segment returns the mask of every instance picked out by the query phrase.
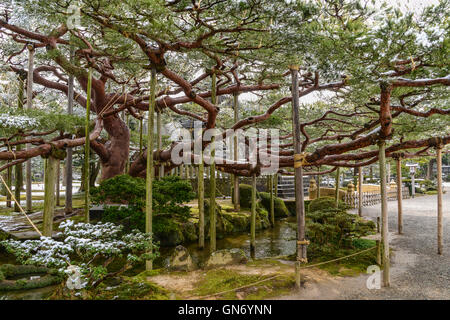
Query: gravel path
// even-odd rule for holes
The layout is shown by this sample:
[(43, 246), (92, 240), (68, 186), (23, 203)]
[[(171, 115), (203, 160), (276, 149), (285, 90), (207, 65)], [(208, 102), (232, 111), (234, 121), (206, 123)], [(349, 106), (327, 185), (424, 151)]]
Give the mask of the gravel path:
[[(445, 188), (447, 192), (443, 196), (444, 253), (440, 257), (437, 253), (437, 196), (424, 196), (403, 200), (403, 235), (397, 235), (397, 201), (388, 201), (390, 241), (393, 254), (391, 261), (391, 287), (370, 290), (365, 287), (369, 275), (362, 275), (357, 277), (335, 278), (315, 283), (307, 283), (306, 287), (298, 293), (280, 298), (281, 299), (426, 299), (450, 299), (450, 188), (448, 183)], [(363, 215), (375, 219), (380, 215), (380, 205), (363, 208)]]

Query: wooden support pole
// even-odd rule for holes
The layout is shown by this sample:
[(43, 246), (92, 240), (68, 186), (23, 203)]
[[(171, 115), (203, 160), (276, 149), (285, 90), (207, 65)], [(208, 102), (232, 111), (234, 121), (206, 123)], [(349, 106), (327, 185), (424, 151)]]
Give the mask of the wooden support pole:
[[(216, 251), (216, 210), (215, 206), (216, 190), (215, 158), (215, 137), (214, 134), (211, 138), (210, 167), (210, 207), (209, 205), (210, 213), (209, 211), (210, 217), (210, 253)], [(211, 98), (212, 104), (216, 105), (216, 74), (214, 69), (212, 75), (212, 79)]]
[[(30, 110), (32, 108), (33, 90), (33, 83), (34, 61), (34, 57), (35, 49), (33, 44), (28, 44), (27, 46), (29, 53), (28, 65), (27, 84), (27, 110)], [(27, 212), (32, 212), (32, 176), (31, 159), (26, 160), (26, 208)], [(30, 144), (26, 144), (26, 150), (30, 149)]]
[(58, 206), (60, 206), (60, 177), (61, 173), (60, 166), (60, 160), (58, 160), (57, 165), (57, 170), (55, 182), (56, 192), (56, 201), (55, 205)]
[(335, 206), (337, 209), (339, 202), (339, 194), (340, 176), (340, 167), (337, 167), (336, 173), (335, 186)]
[[(156, 71), (155, 67), (152, 67), (151, 71), (150, 92), (150, 96), (148, 118), (147, 148), (147, 157), (146, 180), (146, 217), (145, 232), (151, 234), (151, 240), (153, 237), (152, 226), (153, 206), (152, 208), (153, 194), (152, 189), (153, 185), (152, 183), (154, 175), (153, 151), (154, 147), (154, 116), (155, 110), (156, 88)], [(146, 260), (146, 270), (152, 270), (153, 266), (153, 260)], [(149, 253), (152, 254), (152, 250), (150, 247)]]
[(254, 257), (256, 245), (256, 239), (255, 241), (256, 233), (256, 200), (257, 202), (256, 195), (256, 174), (252, 174), (252, 182), (251, 203), (251, 220), (250, 231), (251, 235), (250, 244), (250, 250), (252, 257)]
[[(240, 203), (239, 182), (239, 176), (235, 174), (233, 176), (234, 189), (233, 187), (234, 197), (234, 209), (237, 213), (240, 209)], [(233, 96), (234, 108), (234, 123), (237, 123), (239, 120), (239, 94), (234, 92)], [(233, 138), (234, 146), (234, 160), (238, 162), (239, 156), (239, 152), (238, 137), (236, 133)]]
[(199, 248), (204, 249), (205, 234), (204, 207), (204, 169), (203, 156), (203, 152), (200, 147), (200, 162), (198, 166), (198, 177), (197, 175), (198, 183), (198, 198), (199, 220)]
[(85, 152), (84, 175), (84, 187), (85, 197), (84, 214), (85, 222), (88, 223), (90, 222), (89, 208), (90, 206), (90, 199), (89, 195), (90, 189), (90, 175), (89, 171), (90, 167), (90, 143), (89, 136), (90, 132), (89, 128), (90, 122), (90, 108), (91, 98), (92, 76), (92, 70), (90, 66), (88, 74), (87, 95), (86, 108), (85, 131)]
[(139, 119), (139, 153), (142, 154), (143, 148), (143, 118)]
[[(12, 183), (12, 167), (8, 167), (7, 170), (6, 175), (7, 179), (6, 180), (8, 188), (11, 189)], [(8, 192), (6, 192), (6, 207), (10, 208), (12, 207), (11, 194)], [(7, 162), (10, 163), (10, 161)]]
[[(156, 112), (157, 122), (157, 148), (158, 152), (160, 152), (162, 147), (162, 126), (161, 113), (159, 110)], [(159, 175), (158, 173), (159, 178), (162, 178), (164, 175), (164, 165), (161, 163), (160, 162), (159, 169)]]
[[(380, 239), (378, 239), (376, 240), (377, 256), (376, 261), (379, 266), (383, 265), (382, 264), (381, 253), (381, 243)], [(380, 217), (377, 217), (377, 232), (379, 235), (380, 231)]]
[[(319, 175), (321, 174), (317, 175), (317, 198), (320, 198), (321, 196), (320, 188), (321, 182), (321, 175)], [(319, 166), (318, 170), (320, 173), (321, 167), (321, 166)]]
[(362, 195), (363, 195), (362, 189), (363, 179), (362, 171), (362, 167), (358, 167), (358, 215), (361, 216), (362, 216), (362, 205), (363, 199)]
[(390, 287), (390, 267), (389, 246), (388, 223), (387, 193), (386, 176), (386, 168), (385, 145), (385, 141), (383, 140), (379, 142), (379, 162), (380, 172), (381, 186), (380, 190), (381, 196), (381, 206), (382, 228), (383, 254), (383, 263), (384, 267), (383, 272), (383, 282), (385, 287)]
[(270, 199), (270, 214), (271, 224), (273, 228), (275, 224), (274, 203), (274, 199), (273, 184), (274, 177), (273, 175), (269, 175), (269, 181)]
[(44, 182), (44, 200), (43, 223), (43, 236), (50, 237), (52, 236), (53, 226), (53, 221), (55, 205), (55, 191), (57, 171), (59, 160), (51, 156), (46, 160)]
[[(67, 148), (67, 155), (65, 168), (66, 172), (65, 177), (66, 180), (65, 185), (66, 185), (65, 192), (65, 214), (70, 214), (73, 210), (73, 203), (72, 199), (73, 199), (72, 193), (73, 185), (73, 169), (72, 165), (73, 161), (73, 152), (72, 148)], [(69, 115), (73, 115), (74, 93), (74, 76), (71, 74), (69, 74), (68, 81), (68, 106), (67, 110)], [(72, 62), (73, 62), (74, 52), (74, 47), (71, 47), (70, 52)]]
[[(20, 193), (23, 186), (23, 167), (22, 163), (20, 163), (15, 166), (15, 184), (14, 197), (18, 201), (14, 203), (14, 211), (18, 212), (20, 209), (18, 203), (16, 203), (19, 202), (20, 204), (21, 197)], [(19, 109), (23, 109), (24, 105), (24, 76), (20, 74), (18, 78), (19, 82), (18, 103), (18, 107)], [(16, 151), (18, 151), (22, 150), (22, 146), (21, 145), (17, 145), (16, 147)]]
[(443, 221), (442, 200), (442, 196), (443, 192), (442, 185), (442, 146), (438, 146), (436, 149), (437, 175), (437, 192), (438, 190), (437, 199), (437, 226), (438, 224), (437, 230), (438, 252), (439, 256), (443, 254)]
[[(304, 199), (303, 176), (303, 170), (302, 165), (300, 162), (299, 165), (294, 164), (295, 172), (295, 198), (297, 222), (297, 245), (296, 278), (296, 287), (300, 289), (300, 267), (301, 263), (307, 263), (307, 242), (305, 236), (305, 222)], [(292, 114), (294, 145), (294, 158), (301, 156), (302, 151), (301, 148), (301, 138), (300, 131), (301, 133), (299, 114), (299, 97), (298, 74), (299, 66), (291, 66), (290, 69), (292, 80)]]
[(277, 198), (278, 196), (278, 173), (276, 173), (274, 177), (274, 194)]
[(398, 234), (402, 234), (403, 232), (403, 228), (402, 207), (402, 178), (401, 163), (401, 159), (399, 156), (396, 160), (396, 168), (397, 184), (396, 182), (397, 188), (397, 196), (398, 216)]

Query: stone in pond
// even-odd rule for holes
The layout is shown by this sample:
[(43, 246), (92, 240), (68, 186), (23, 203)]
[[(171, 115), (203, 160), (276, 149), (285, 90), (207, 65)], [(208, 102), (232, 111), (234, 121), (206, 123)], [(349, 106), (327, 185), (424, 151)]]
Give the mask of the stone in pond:
[(195, 269), (195, 265), (188, 251), (184, 246), (178, 245), (175, 249), (171, 256), (170, 256), (168, 265), (168, 269), (174, 271), (190, 271)]
[(211, 268), (221, 266), (237, 264), (245, 264), (247, 261), (247, 257), (242, 249), (232, 248), (234, 249), (229, 249), (219, 250), (212, 253), (205, 265), (206, 268)]

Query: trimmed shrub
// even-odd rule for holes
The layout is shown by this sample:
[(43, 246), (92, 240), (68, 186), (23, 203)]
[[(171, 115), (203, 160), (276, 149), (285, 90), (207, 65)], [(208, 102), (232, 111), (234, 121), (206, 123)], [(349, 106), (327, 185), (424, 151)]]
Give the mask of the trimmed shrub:
[[(285, 204), (283, 200), (279, 198), (274, 196), (274, 213), (275, 217), (286, 217), (289, 215), (289, 211)], [(261, 203), (264, 208), (270, 213), (270, 193), (264, 192), (260, 192), (259, 195), (261, 199)]]
[(333, 246), (341, 248), (352, 247), (353, 240), (369, 234), (373, 232), (375, 228), (375, 225), (373, 221), (365, 221), (356, 215), (350, 214), (343, 210), (334, 208), (327, 209), (310, 212), (306, 215), (306, 226), (307, 236), (315, 245), (326, 246)]
[[(108, 204), (112, 203), (121, 204), (125, 204), (128, 206), (106, 206), (101, 221), (108, 222), (120, 223), (125, 226), (126, 230), (138, 229), (145, 232), (145, 216), (144, 212), (146, 197), (146, 188), (145, 179), (130, 176), (126, 174), (116, 176), (110, 179), (104, 180), (98, 188), (93, 188), (92, 192), (92, 202), (97, 203)], [(168, 176), (158, 180), (153, 181), (153, 201), (154, 231), (156, 235), (160, 231), (168, 232), (174, 226), (168, 227), (163, 227), (167, 223), (167, 219), (176, 218), (182, 221), (186, 221), (190, 215), (190, 208), (181, 204), (194, 199), (195, 195), (189, 182), (177, 176)]]
[[(308, 208), (308, 212), (312, 212), (316, 211), (325, 210), (332, 208), (335, 208), (335, 202), (336, 202), (335, 198), (331, 197), (320, 197), (320, 198), (312, 200), (309, 204)], [(338, 205), (338, 209), (346, 209), (347, 207), (345, 203), (341, 201), (339, 201)]]

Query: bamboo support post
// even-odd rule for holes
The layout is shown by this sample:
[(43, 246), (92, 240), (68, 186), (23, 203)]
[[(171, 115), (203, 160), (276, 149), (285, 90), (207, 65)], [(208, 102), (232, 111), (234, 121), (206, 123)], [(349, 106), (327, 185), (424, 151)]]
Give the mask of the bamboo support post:
[[(304, 200), (303, 177), (303, 170), (302, 165), (300, 162), (299, 165), (294, 164), (295, 176), (295, 199), (297, 223), (297, 249), (296, 274), (296, 287), (300, 289), (300, 263), (307, 263), (307, 242), (305, 238), (305, 221)], [(294, 145), (294, 157), (301, 155), (301, 143), (299, 111), (299, 93), (298, 74), (299, 66), (291, 66), (290, 69), (292, 81), (292, 113)]]
[[(33, 44), (28, 44), (27, 46), (29, 53), (28, 65), (27, 84), (27, 91), (26, 89), (27, 97), (27, 110), (30, 110), (32, 108), (33, 90), (33, 83), (34, 61), (34, 57), (35, 49)], [(32, 176), (31, 159), (26, 160), (26, 208), (27, 212), (32, 212)], [(26, 144), (26, 150), (30, 149), (30, 144)]]
[[(216, 210), (215, 206), (216, 190), (215, 158), (215, 137), (214, 134), (211, 138), (210, 167), (210, 203), (209, 207), (210, 211), (210, 253), (216, 251)], [(212, 104), (216, 105), (216, 73), (213, 69), (212, 75), (211, 100)]]
[(362, 188), (363, 183), (362, 167), (358, 167), (358, 214), (361, 218), (362, 214), (363, 195)]
[(202, 250), (204, 248), (205, 234), (205, 228), (204, 223), (205, 225), (204, 216), (204, 172), (203, 153), (201, 149), (200, 150), (200, 162), (198, 166), (198, 173), (197, 177), (198, 181), (198, 198), (199, 220), (199, 246)]
[[(14, 211), (18, 212), (19, 210), (20, 212), (20, 205), (19, 207), (21, 196), (20, 192), (23, 186), (23, 167), (22, 163), (18, 163), (20, 164), (15, 165), (15, 186), (14, 195), (18, 202), (14, 202)], [(19, 109), (23, 109), (24, 103), (24, 80), (23, 76), (19, 75), (19, 82), (18, 103), (18, 107)], [(22, 150), (22, 146), (21, 145), (17, 145), (16, 147), (16, 151), (18, 151)]]
[(274, 199), (273, 184), (273, 179), (274, 181), (273, 175), (269, 175), (269, 181), (270, 199), (270, 214), (271, 224), (273, 228), (275, 224), (274, 203)]
[(437, 231), (438, 252), (439, 256), (443, 254), (443, 221), (442, 200), (442, 196), (443, 192), (442, 187), (442, 146), (438, 146), (436, 149), (437, 171), (437, 193), (438, 191), (437, 198), (437, 226), (438, 224)]
[(388, 215), (386, 185), (386, 168), (385, 145), (385, 141), (383, 140), (379, 142), (379, 161), (380, 173), (381, 185), (380, 189), (381, 199), (382, 232), (383, 250), (383, 263), (384, 267), (383, 272), (383, 282), (385, 287), (390, 287), (390, 267), (389, 246), (388, 223)]
[(90, 199), (89, 195), (90, 189), (90, 143), (89, 135), (90, 115), (91, 89), (92, 91), (92, 70), (93, 69), (89, 68), (87, 90), (86, 108), (85, 131), (85, 154), (84, 177), (84, 183), (85, 199), (84, 212), (85, 222), (88, 223), (90, 222), (89, 208), (90, 206)]
[[(145, 232), (151, 234), (151, 240), (153, 236), (152, 231), (152, 223), (153, 209), (152, 204), (153, 198), (152, 187), (152, 183), (154, 172), (153, 153), (154, 125), (155, 102), (156, 80), (156, 70), (153, 66), (151, 70), (150, 91), (150, 96), (148, 116), (147, 148), (147, 156), (146, 179), (146, 205)], [(153, 266), (153, 260), (146, 260), (146, 270), (152, 270)], [(152, 253), (152, 249), (150, 247), (149, 251), (150, 255)]]
[(401, 158), (397, 158), (396, 160), (396, 164), (397, 188), (397, 196), (398, 216), (398, 234), (402, 234), (403, 232), (403, 228), (402, 207), (402, 179), (401, 162)]
[[(234, 189), (233, 187), (234, 197), (234, 209), (237, 213), (240, 209), (240, 203), (239, 182), (239, 176), (235, 174), (233, 176)], [(234, 93), (233, 97), (234, 107), (234, 121), (236, 124), (239, 120), (239, 95), (238, 93)], [(235, 134), (233, 138), (234, 148), (234, 161), (238, 161), (239, 157), (239, 153), (238, 136)]]
[(44, 198), (43, 221), (43, 236), (50, 237), (52, 236), (53, 228), (53, 221), (55, 206), (55, 192), (56, 182), (59, 160), (52, 156), (50, 156), (46, 161), (45, 169), (44, 184)]
[(336, 173), (335, 186), (335, 206), (337, 209), (339, 202), (339, 194), (340, 176), (340, 167), (337, 167)]
[(250, 250), (252, 257), (254, 257), (256, 245), (255, 234), (256, 236), (256, 200), (257, 202), (256, 195), (256, 174), (252, 174), (252, 182), (251, 203), (251, 227), (250, 225), (251, 230), (250, 231), (251, 235), (250, 246)]
[[(65, 169), (66, 170), (65, 177), (66, 181), (65, 182), (66, 187), (65, 192), (65, 213), (68, 214), (72, 212), (73, 202), (72, 203), (73, 173), (72, 163), (73, 161), (73, 152), (72, 148), (67, 148), (67, 155)], [(71, 73), (68, 78), (68, 108), (67, 110), (69, 115), (73, 114), (74, 92), (74, 77)], [(73, 60), (74, 52), (74, 47), (71, 47), (70, 52), (71, 56), (71, 60)]]

